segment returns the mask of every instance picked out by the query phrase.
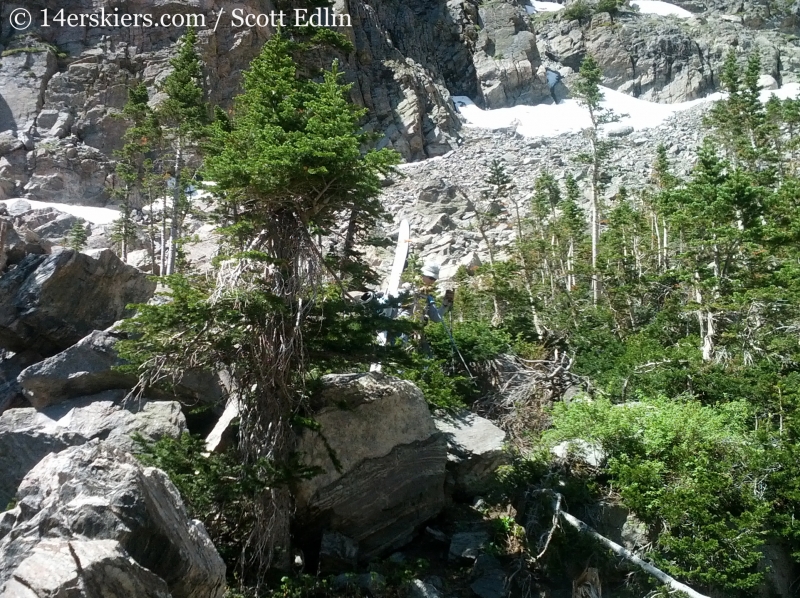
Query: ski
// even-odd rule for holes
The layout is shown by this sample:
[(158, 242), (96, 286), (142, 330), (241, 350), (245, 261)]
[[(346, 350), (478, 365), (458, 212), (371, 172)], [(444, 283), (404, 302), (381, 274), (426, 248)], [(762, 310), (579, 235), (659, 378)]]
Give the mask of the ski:
[[(408, 220), (404, 219), (400, 223), (398, 234), (398, 239), (393, 262), (392, 268), (384, 296), (381, 301), (390, 305), (390, 298), (398, 296), (400, 282), (408, 254), (410, 242), (410, 226)], [(378, 343), (385, 346), (388, 341), (388, 331), (383, 331), (378, 334)], [(395, 317), (396, 313), (395, 308), (389, 307), (383, 310), (384, 316), (391, 318)], [(370, 371), (381, 372), (381, 364), (373, 363), (370, 367)]]
[(399, 288), (401, 277), (404, 270), (410, 244), (410, 226), (408, 220), (404, 219), (400, 223), (398, 234), (398, 239), (393, 264), (386, 291), (386, 296), (391, 297), (397, 297)]

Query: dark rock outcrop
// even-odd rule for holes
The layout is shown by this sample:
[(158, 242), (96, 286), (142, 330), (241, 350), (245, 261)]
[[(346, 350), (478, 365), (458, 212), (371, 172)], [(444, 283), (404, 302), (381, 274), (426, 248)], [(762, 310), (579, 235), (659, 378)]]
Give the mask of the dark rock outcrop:
[(318, 399), (321, 406), (313, 417), (320, 425), (318, 430), (304, 430), (297, 446), (304, 464), (321, 468), (322, 473), (299, 484), (295, 491), (299, 524), (310, 534), (327, 529), (341, 533), (358, 542), (360, 559), (366, 560), (406, 543), (410, 540), (417, 526), (436, 515), (444, 505), (444, 486), (446, 451), (445, 440), (437, 430), (420, 391), (411, 383), (379, 374), (355, 374), (351, 375), (326, 376)]
[(23, 259), (16, 268), (0, 277), (0, 345), (12, 351), (33, 350), (45, 355), (51, 355), (72, 345), (94, 330), (106, 328), (129, 313), (126, 305), (148, 301), (155, 289), (155, 283), (147, 279), (145, 274), (133, 267), (125, 264), (110, 250), (101, 250), (86, 254), (68, 250), (49, 256), (30, 255)]

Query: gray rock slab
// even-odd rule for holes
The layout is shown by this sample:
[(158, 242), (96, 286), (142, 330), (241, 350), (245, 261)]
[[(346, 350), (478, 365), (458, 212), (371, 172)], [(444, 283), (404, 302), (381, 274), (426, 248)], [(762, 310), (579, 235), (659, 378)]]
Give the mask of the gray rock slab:
[(473, 413), (464, 411), (457, 414), (438, 415), (434, 418), (437, 429), (444, 434), (448, 445), (448, 471), (452, 475), (455, 485), (454, 492), (463, 497), (470, 497), (480, 493), (491, 479), (497, 467), (508, 461), (508, 456), (504, 450), (505, 432), (496, 426), (492, 422)]
[(61, 451), (67, 447), (84, 444), (95, 438), (101, 438), (124, 451), (134, 451), (135, 445), (131, 438), (136, 432), (152, 441), (165, 436), (177, 437), (186, 430), (186, 423), (179, 404), (174, 402), (135, 401), (125, 406), (121, 403), (126, 391), (108, 391), (99, 394), (52, 406), (39, 411), (33, 408), (16, 408), (5, 411), (0, 417), (0, 470), (3, 474), (0, 478), (0, 507), (4, 507), (14, 496), (22, 479), (48, 453)]
[[(71, 575), (67, 559), (60, 558), (66, 542), (106, 541), (112, 544), (88, 546), (73, 545), (77, 562), (116, 564), (137, 575), (144, 569), (163, 580), (172, 598), (221, 598), (225, 591), (225, 566), (201, 523), (189, 519), (178, 492), (165, 473), (155, 468), (143, 467), (134, 457), (101, 441), (97, 441), (47, 455), (26, 476), (19, 488), (19, 504), (4, 519), (14, 518), (11, 528), (0, 540), (0, 595), (6, 596), (14, 580), (31, 577), (41, 570), (42, 560), (49, 553), (53, 565), (64, 564), (54, 575), (60, 579)], [(163, 596), (163, 588), (149, 578), (148, 587), (161, 587), (150, 596)], [(113, 573), (113, 565), (92, 573), (92, 577)], [(79, 576), (74, 583), (83, 583), (87, 578)], [(86, 594), (62, 594), (71, 597)]]
[(444, 485), (446, 450), (444, 438), (439, 434), (419, 389), (409, 382), (375, 373), (323, 377), (323, 389), (314, 402), (319, 406), (313, 417), (320, 426), (319, 430), (304, 430), (297, 446), (304, 464), (321, 468), (321, 474), (299, 483), (295, 492), (299, 520), (310, 530), (319, 525), (341, 533), (359, 542), (361, 560), (365, 560), (400, 547), (411, 539), (417, 527), (437, 514), (444, 505)]
[(54, 538), (42, 540), (14, 571), (13, 576), (5, 585), (3, 592), (4, 598), (31, 598), (55, 596), (69, 598), (171, 598), (167, 584), (153, 573), (137, 564), (116, 540), (73, 540)]
[(55, 355), (32, 365), (21, 371), (17, 379), (22, 389), (23, 394), (33, 406), (39, 409), (72, 398), (94, 394), (107, 390), (132, 388), (136, 383), (136, 376), (116, 371), (111, 368), (122, 364), (114, 347), (118, 340), (127, 336), (122, 333), (108, 330), (104, 331), (94, 331), (74, 345)]

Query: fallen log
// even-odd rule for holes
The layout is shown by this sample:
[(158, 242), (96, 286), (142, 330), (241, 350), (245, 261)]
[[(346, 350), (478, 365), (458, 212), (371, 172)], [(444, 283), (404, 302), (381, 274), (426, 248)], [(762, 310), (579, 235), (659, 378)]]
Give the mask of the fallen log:
[(657, 579), (672, 590), (684, 593), (691, 598), (709, 598), (709, 597), (699, 593), (652, 565), (648, 563), (625, 548), (602, 535), (580, 520), (562, 510), (561, 509), (560, 514), (562, 519), (571, 526), (580, 532), (589, 535), (606, 547), (610, 549), (616, 555), (634, 564)]

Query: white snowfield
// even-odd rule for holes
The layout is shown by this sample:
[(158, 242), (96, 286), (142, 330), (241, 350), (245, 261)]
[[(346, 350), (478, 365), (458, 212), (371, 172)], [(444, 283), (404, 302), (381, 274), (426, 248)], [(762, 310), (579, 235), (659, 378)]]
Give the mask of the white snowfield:
[(658, 0), (638, 0), (630, 2), (632, 6), (638, 6), (640, 14), (650, 14), (662, 16), (673, 16), (684, 19), (689, 18), (693, 18), (695, 15), (687, 10), (672, 4)]
[(61, 211), (84, 219), (90, 223), (100, 225), (109, 224), (119, 217), (119, 211), (111, 208), (95, 207), (52, 202), (45, 202), (24, 198), (20, 198), (30, 204), (32, 209), (38, 209), (51, 207)]
[(564, 9), (565, 5), (554, 2), (533, 0), (529, 6), (525, 6), (526, 10), (529, 14), (534, 14), (538, 12), (555, 12)]
[[(515, 126), (518, 133), (526, 137), (554, 137), (562, 134), (579, 132), (591, 126), (587, 110), (574, 99), (563, 100), (558, 104), (547, 104), (486, 110), (481, 109), (467, 96), (453, 96), (453, 100), (466, 120), (468, 126), (493, 130)], [(618, 122), (606, 126), (610, 129), (629, 126), (636, 130), (657, 127), (678, 112), (723, 98), (724, 94), (716, 93), (701, 99), (672, 104), (661, 104), (638, 99), (618, 91), (602, 87), (604, 97), (603, 106), (621, 116), (627, 114)], [(792, 83), (773, 91), (762, 91), (761, 97), (764, 102), (773, 94), (782, 99), (797, 97), (800, 92), (800, 84)]]
[[(693, 13), (673, 4), (659, 0), (636, 0), (631, 2), (631, 6), (638, 6), (640, 14), (650, 14), (662, 16), (674, 16), (680, 18), (690, 18), (694, 17)], [(532, 0), (529, 6), (525, 6), (526, 10), (529, 14), (534, 14), (540, 12), (554, 12), (564, 9), (566, 5), (555, 2)]]

